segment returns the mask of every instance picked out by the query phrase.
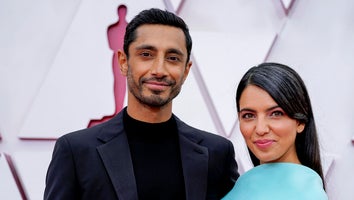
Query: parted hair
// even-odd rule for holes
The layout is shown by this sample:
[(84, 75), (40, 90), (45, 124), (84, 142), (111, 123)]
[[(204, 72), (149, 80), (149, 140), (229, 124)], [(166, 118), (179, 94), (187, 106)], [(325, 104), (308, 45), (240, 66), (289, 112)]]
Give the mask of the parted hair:
[[(254, 85), (259, 87), (266, 91), (290, 118), (294, 119), (301, 123), (305, 124), (305, 127), (302, 133), (296, 135), (295, 143), (297, 154), (301, 163), (306, 166), (311, 168), (319, 174), (324, 184), (324, 179), (320, 155), (320, 150), (314, 116), (309, 95), (303, 80), (295, 70), (285, 65), (277, 63), (263, 63), (249, 69), (241, 79), (237, 88), (236, 95), (237, 112), (240, 111), (239, 103), (241, 94), (248, 85)], [(259, 165), (259, 161), (252, 152), (250, 152), (252, 160), (255, 165)]]

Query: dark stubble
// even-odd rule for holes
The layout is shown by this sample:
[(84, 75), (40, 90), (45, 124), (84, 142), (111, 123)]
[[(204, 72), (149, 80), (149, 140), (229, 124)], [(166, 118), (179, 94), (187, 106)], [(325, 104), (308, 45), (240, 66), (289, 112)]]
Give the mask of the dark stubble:
[[(141, 78), (138, 83), (134, 82), (134, 79), (132, 71), (130, 66), (128, 66), (127, 81), (128, 88), (129, 90), (137, 100), (141, 103), (151, 107), (162, 107), (169, 103), (170, 102), (180, 93), (183, 81), (181, 80), (177, 81), (173, 80), (171, 80), (165, 77), (161, 78), (152, 77), (150, 78)], [(150, 89), (151, 94), (147, 95), (145, 94), (144, 96), (144, 90), (149, 90), (146, 88), (144, 88), (144, 82), (147, 81), (152, 81), (150, 80), (160, 82), (168, 84), (170, 88), (167, 92), (169, 92), (169, 94), (166, 98), (161, 95), (162, 91), (151, 91)]]

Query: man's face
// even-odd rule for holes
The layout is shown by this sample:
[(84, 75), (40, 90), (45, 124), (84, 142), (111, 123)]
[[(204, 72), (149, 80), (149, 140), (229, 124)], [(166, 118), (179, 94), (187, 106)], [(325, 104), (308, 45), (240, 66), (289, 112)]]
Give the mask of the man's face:
[(126, 58), (125, 62), (120, 61), (123, 75), (127, 76), (127, 80), (129, 92), (135, 99), (138, 103), (153, 107), (161, 107), (171, 103), (172, 99), (178, 95), (181, 89), (182, 85), (188, 74), (192, 62), (187, 62), (187, 53), (184, 32), (180, 29), (175, 27), (163, 25), (142, 25), (136, 30), (137, 34), (136, 40), (131, 43), (129, 47), (129, 58)]

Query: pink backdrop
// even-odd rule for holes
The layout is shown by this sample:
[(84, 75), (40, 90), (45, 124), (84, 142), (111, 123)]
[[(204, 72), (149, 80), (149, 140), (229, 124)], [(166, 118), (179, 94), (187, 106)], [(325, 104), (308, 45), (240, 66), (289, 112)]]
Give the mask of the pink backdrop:
[(42, 199), (45, 182), (45, 175), (56, 138), (66, 133), (87, 127), (108, 119), (120, 110), (125, 104), (125, 79), (116, 71), (117, 65), (113, 52), (122, 47), (122, 37), (126, 23), (142, 9), (156, 7), (172, 11), (184, 18), (189, 25), (193, 39), (192, 72), (189, 76), (180, 95), (174, 101), (174, 113), (191, 125), (229, 138), (234, 144), (241, 174), (252, 167), (243, 141), (238, 129), (234, 99), (236, 86), (241, 77), (248, 68), (264, 61), (282, 62), (295, 68), (305, 80), (309, 90), (319, 131), (326, 177), (327, 189), (330, 199), (353, 199), (354, 174), (351, 172), (354, 167), (354, 147), (352, 142), (354, 125), (354, 80), (352, 76), (354, 72), (354, 23), (354, 2), (347, 0), (332, 1), (278, 0), (240, 0), (236, 1), (170, 0), (150, 1), (140, 0), (104, 1), (84, 0), (63, 1), (45, 0), (32, 1), (6, 0), (0, 2), (0, 150), (0, 199)]

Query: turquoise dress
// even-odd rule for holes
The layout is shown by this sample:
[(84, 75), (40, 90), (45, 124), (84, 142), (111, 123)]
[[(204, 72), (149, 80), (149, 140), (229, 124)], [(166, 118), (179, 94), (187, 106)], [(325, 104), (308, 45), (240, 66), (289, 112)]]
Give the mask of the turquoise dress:
[(322, 180), (318, 174), (312, 169), (302, 165), (290, 163), (271, 163), (267, 164), (263, 164), (253, 168), (239, 177), (233, 188), (222, 200), (329, 200), (323, 188)]

